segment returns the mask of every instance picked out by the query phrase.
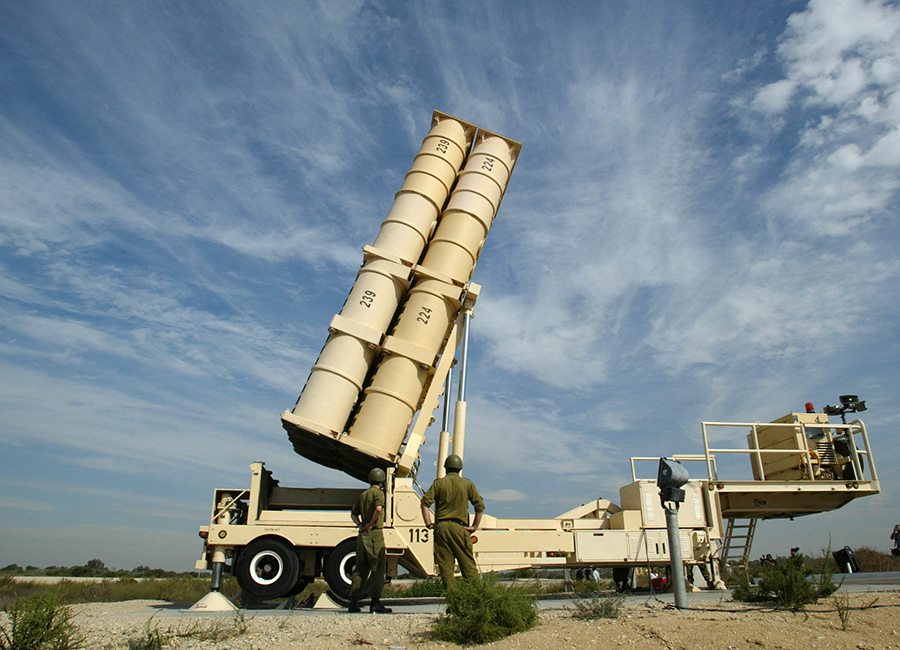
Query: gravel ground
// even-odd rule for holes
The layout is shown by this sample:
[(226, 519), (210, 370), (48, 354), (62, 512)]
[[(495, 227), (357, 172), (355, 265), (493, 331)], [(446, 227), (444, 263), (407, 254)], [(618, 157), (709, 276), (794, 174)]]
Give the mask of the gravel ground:
[[(538, 628), (484, 647), (495, 649), (609, 648), (614, 647), (683, 649), (708, 648), (773, 648), (791, 650), (815, 648), (864, 650), (900, 647), (900, 592), (868, 593), (849, 593), (850, 616), (848, 630), (843, 630), (836, 601), (830, 598), (800, 614), (728, 602), (705, 603), (691, 609), (681, 611), (654, 601), (625, 607), (622, 616), (616, 620), (577, 621), (566, 610), (542, 610)], [(167, 648), (232, 650), (327, 649), (347, 648), (418, 649), (457, 648), (454, 644), (439, 642), (429, 633), (436, 614), (350, 615), (344, 613), (272, 615), (266, 612), (218, 616), (174, 615), (170, 603), (150, 601), (130, 601), (118, 603), (97, 603), (72, 606), (76, 622), (91, 649), (128, 649), (148, 640), (150, 634), (158, 632)], [(147, 615), (147, 607), (160, 607), (159, 615)]]

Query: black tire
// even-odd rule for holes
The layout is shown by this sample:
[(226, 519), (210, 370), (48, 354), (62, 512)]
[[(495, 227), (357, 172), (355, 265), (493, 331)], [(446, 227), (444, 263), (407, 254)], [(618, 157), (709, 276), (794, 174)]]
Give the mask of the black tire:
[(293, 589), (297, 583), (299, 574), (299, 558), (291, 545), (281, 539), (273, 538), (261, 538), (253, 541), (242, 550), (237, 560), (234, 571), (237, 581), (243, 592), (254, 598), (265, 600), (286, 597)]
[[(325, 561), (324, 572), (325, 578), (333, 595), (339, 602), (346, 602), (349, 598), (353, 571), (355, 567), (356, 547), (356, 538), (350, 538), (340, 543), (334, 548)], [(364, 588), (362, 597), (366, 597), (370, 591), (368, 583)]]

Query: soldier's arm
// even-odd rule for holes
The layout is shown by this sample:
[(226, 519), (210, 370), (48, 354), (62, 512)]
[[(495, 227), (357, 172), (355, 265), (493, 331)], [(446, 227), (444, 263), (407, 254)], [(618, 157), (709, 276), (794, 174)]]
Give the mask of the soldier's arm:
[(383, 510), (383, 506), (379, 505), (375, 508), (371, 520), (364, 526), (360, 530), (364, 531), (370, 529), (374, 526)]
[(351, 511), (351, 518), (354, 524), (358, 528), (360, 528), (361, 522), (359, 515), (359, 503), (357, 502), (353, 507)]
[(475, 518), (472, 525), (467, 527), (467, 529), (470, 533), (475, 531), (479, 528), (485, 506), (483, 500), (473, 482), (469, 481), (469, 499), (475, 509)]
[(423, 501), (420, 505), (425, 527), (431, 529), (434, 525), (431, 516), (431, 512), (428, 506)]
[(431, 516), (430, 507), (434, 502), (434, 482), (427, 492), (423, 496), (420, 503), (421, 510), (425, 525), (428, 528), (433, 528), (433, 525)]

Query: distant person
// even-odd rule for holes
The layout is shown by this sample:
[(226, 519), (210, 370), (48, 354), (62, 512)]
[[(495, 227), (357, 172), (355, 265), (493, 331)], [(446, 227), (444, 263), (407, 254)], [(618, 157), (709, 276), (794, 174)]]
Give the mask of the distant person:
[(664, 591), (668, 587), (669, 581), (668, 576), (662, 576), (658, 574), (651, 570), (649, 573), (649, 577), (650, 585), (653, 590), (660, 591)]
[(891, 534), (890, 539), (894, 540), (894, 547), (891, 551), (893, 556), (900, 556), (900, 524), (895, 525)]
[(600, 574), (597, 568), (592, 568), (590, 574), (590, 578), (593, 582), (598, 583), (600, 582)]
[(580, 581), (584, 580), (585, 574), (584, 576), (585, 572), (583, 568), (578, 568), (576, 572), (576, 581)]
[(353, 573), (348, 608), (348, 613), (360, 613), (358, 602), (368, 580), (371, 594), (370, 612), (381, 614), (391, 613), (392, 609), (382, 606), (380, 600), (384, 585), (386, 564), (386, 553), (383, 534), (385, 499), (383, 488), (386, 478), (384, 470), (380, 468), (374, 468), (369, 472), (368, 479), (370, 487), (361, 494), (351, 511), (351, 519), (358, 529), (356, 556), (356, 562)]
[(773, 558), (771, 554), (766, 554), (764, 561), (766, 567), (771, 568), (775, 568), (777, 565), (777, 561)]
[[(420, 502), (423, 519), (427, 528), (434, 530), (434, 560), (437, 565), (445, 588), (449, 588), (454, 582), (454, 566), (457, 561), (463, 578), (470, 579), (478, 578), (479, 574), (475, 560), (471, 534), (477, 530), (480, 524), (485, 506), (480, 494), (472, 481), (460, 475), (463, 465), (461, 457), (453, 453), (444, 461), (445, 476), (435, 480)], [(474, 505), (475, 517), (472, 526), (468, 525), (468, 503)], [(434, 504), (436, 520), (433, 524), (429, 507)]]

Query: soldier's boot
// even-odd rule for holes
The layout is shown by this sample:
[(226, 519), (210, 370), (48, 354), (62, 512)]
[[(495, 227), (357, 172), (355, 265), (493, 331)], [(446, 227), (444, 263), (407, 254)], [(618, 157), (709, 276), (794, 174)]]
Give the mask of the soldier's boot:
[(358, 597), (350, 597), (348, 605), (348, 613), (360, 613), (361, 610), (358, 604)]
[(370, 608), (370, 613), (376, 614), (383, 614), (392, 613), (392, 609), (384, 606), (380, 604), (380, 598), (373, 597), (371, 601)]

